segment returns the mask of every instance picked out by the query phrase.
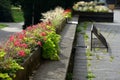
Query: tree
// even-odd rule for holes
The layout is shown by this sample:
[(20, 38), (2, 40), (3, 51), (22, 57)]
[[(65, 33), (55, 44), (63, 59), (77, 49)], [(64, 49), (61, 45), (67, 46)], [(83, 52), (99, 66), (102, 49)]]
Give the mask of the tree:
[(39, 22), (40, 22), (40, 18), (42, 17), (41, 14), (42, 13), (55, 8), (55, 7), (60, 6), (64, 8), (72, 8), (72, 6), (74, 3), (75, 2), (79, 0), (23, 0), (22, 3), (22, 8), (24, 15), (24, 21), (25, 19), (24, 23), (26, 24), (23, 25), (23, 29), (26, 29), (26, 27), (31, 25), (36, 24)]
[(12, 5), (16, 6), (20, 6), (23, 0), (10, 0)]
[(11, 9), (10, 0), (0, 0), (0, 22), (12, 22), (13, 21), (12, 12), (11, 14)]

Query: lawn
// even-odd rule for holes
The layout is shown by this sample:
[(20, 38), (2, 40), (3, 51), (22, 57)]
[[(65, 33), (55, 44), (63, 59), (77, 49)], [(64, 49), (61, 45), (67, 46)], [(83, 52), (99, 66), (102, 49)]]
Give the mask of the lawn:
[(14, 22), (20, 22), (24, 21), (22, 9), (21, 11), (20, 7), (12, 7), (11, 10), (12, 10), (12, 14), (14, 19)]
[(3, 24), (1, 24), (0, 22), (0, 29), (8, 26), (9, 25)]

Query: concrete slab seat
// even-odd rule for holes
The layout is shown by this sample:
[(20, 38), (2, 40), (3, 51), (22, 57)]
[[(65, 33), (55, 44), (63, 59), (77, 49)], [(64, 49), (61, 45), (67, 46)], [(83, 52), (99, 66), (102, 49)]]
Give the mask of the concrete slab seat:
[(34, 74), (35, 75), (33, 75), (31, 80), (65, 80), (66, 78), (66, 76), (70, 60), (70, 58), (72, 50), (73, 43), (75, 35), (77, 25), (76, 27), (76, 24), (66, 24), (64, 28), (60, 34), (61, 34), (60, 50), (60, 52), (59, 57), (60, 55), (60, 60), (58, 61), (49, 61), (51, 60), (47, 61), (44, 61), (43, 63), (39, 68)]
[(113, 12), (88, 12), (74, 11), (73, 9), (73, 15), (78, 14), (79, 16), (79, 22), (86, 21), (99, 22), (113, 22), (113, 18), (114, 14)]
[[(46, 66), (44, 64), (47, 61), (43, 61), (43, 59), (42, 59), (42, 48), (41, 47), (36, 47), (34, 51), (32, 51), (33, 53), (32, 52), (30, 56), (28, 56), (28, 58), (24, 62), (22, 65), (25, 68), (23, 70), (19, 70), (16, 72), (16, 77), (15, 78), (13, 78), (13, 80), (29, 80), (29, 76), (31, 76), (34, 70), (37, 70), (39, 68), (39, 66), (41, 66), (40, 68), (43, 70), (45, 69), (45, 71), (43, 71), (44, 73), (47, 70), (49, 71), (48, 69), (51, 69), (52, 70), (50, 67), (50, 66), (53, 66), (53, 64), (51, 63), (51, 64), (49, 64), (49, 60)], [(62, 31), (62, 29), (63, 29), (66, 23), (66, 20), (62, 22), (62, 24), (57, 27), (56, 33), (60, 34), (61, 31)], [(63, 40), (66, 41), (65, 43), (67, 42), (71, 48), (72, 47), (70, 44), (72, 44), (72, 42), (69, 43), (69, 41)], [(55, 68), (55, 65), (57, 65), (61, 63), (59, 61), (57, 61), (57, 64), (54, 64), (54, 67), (52, 67), (54, 69)], [(68, 36), (70, 34), (66, 35), (68, 39), (69, 38), (69, 36)], [(50, 62), (56, 63), (56, 61), (54, 62), (54, 61), (50, 61)], [(44, 80), (44, 79), (38, 79), (38, 80)], [(41, 68), (42, 66), (44, 66), (44, 68)], [(62, 56), (61, 60), (64, 57)], [(74, 35), (74, 33), (73, 34), (71, 33), (72, 35)], [(42, 71), (39, 72), (42, 73)], [(73, 38), (74, 36), (72, 36)], [(59, 65), (60, 67), (61, 65)], [(46, 67), (47, 69), (45, 69)], [(74, 29), (73, 32), (74, 32)], [(67, 32), (67, 31), (64, 31)], [(35, 80), (37, 80), (35, 79)], [(69, 26), (68, 26), (69, 27)], [(63, 34), (64, 35), (64, 34)], [(71, 35), (70, 35), (71, 36)], [(71, 38), (71, 37), (70, 37)], [(71, 41), (71, 40), (70, 40)], [(66, 44), (67, 45), (67, 44)], [(70, 49), (71, 50), (71, 49)], [(61, 56), (61, 55), (60, 55)], [(69, 56), (68, 56), (69, 57)], [(49, 66), (50, 65), (50, 66)], [(1, 79), (0, 79), (1, 80)]]

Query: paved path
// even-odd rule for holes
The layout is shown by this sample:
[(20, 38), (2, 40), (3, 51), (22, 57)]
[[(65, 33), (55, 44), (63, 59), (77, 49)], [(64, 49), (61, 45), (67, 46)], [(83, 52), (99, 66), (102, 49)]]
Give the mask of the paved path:
[(14, 33), (22, 31), (22, 28), (23, 22), (19, 23), (3, 23), (1, 24), (5, 24), (9, 26), (1, 29), (0, 30), (0, 44), (4, 42), (8, 39), (10, 35), (14, 34)]
[[(97, 78), (93, 78), (93, 80), (120, 80), (120, 61), (119, 63), (120, 59), (120, 36), (119, 38), (120, 34), (120, 19), (119, 14), (120, 16), (120, 11), (118, 10), (114, 10), (114, 23), (105, 23), (107, 22), (101, 23), (103, 22), (96, 23), (94, 24), (100, 31), (104, 36), (106, 39), (109, 45), (109, 52), (105, 52), (107, 51), (104, 49), (102, 49), (96, 50), (92, 52), (93, 56), (92, 55), (92, 60), (90, 60), (90, 62), (91, 66), (89, 67), (87, 66), (88, 62), (87, 58), (86, 57), (86, 48), (82, 47), (77, 47), (76, 50), (74, 63), (73, 76), (73, 80), (89, 80), (86, 78), (88, 73), (87, 72), (89, 68), (95, 76)], [(86, 32), (86, 33), (89, 37), (89, 38), (87, 41), (89, 42), (85, 43), (84, 38), (82, 34), (78, 33), (77, 38), (77, 46), (86, 46), (87, 44), (87, 48), (90, 49), (90, 39), (91, 34), (90, 33), (91, 26), (90, 24)]]
[[(76, 50), (77, 50), (75, 54), (76, 54), (75, 59), (73, 74), (73, 80), (87, 80), (87, 75), (86, 70), (90, 69), (92, 71), (96, 78), (93, 78), (93, 80), (120, 80), (120, 25), (119, 23), (113, 24), (115, 23), (94, 23), (94, 24), (100, 31), (106, 39), (109, 45), (109, 50), (107, 53), (105, 49), (98, 49), (94, 51), (92, 51), (93, 55), (91, 60), (90, 61), (91, 66), (88, 69), (87, 62), (88, 62), (86, 56), (85, 48), (77, 47)], [(77, 45), (81, 46), (85, 46), (85, 44), (86, 44), (88, 48), (90, 49), (90, 41), (91, 41), (90, 39), (91, 35), (90, 32), (91, 26), (90, 24), (86, 32), (86, 33), (89, 37), (88, 42), (86, 43), (84, 41), (83, 35), (79, 34), (78, 35), (77, 41)]]
[[(120, 53), (119, 55), (120, 51), (120, 36), (119, 38), (120, 34), (120, 19), (119, 14), (120, 16), (120, 11), (118, 10), (113, 11), (115, 12), (114, 17), (114, 23), (97, 23), (95, 24), (99, 29), (100, 27), (101, 33), (106, 37), (108, 44), (109, 42), (110, 48), (109, 52), (105, 54), (101, 51), (97, 52), (94, 52), (94, 54), (99, 54), (97, 55), (101, 58), (99, 59), (100, 60), (96, 59), (96, 55), (93, 56), (93, 60), (91, 62), (91, 69), (95, 75), (97, 77), (93, 79), (96, 80), (120, 80)], [(84, 54), (86, 49), (84, 48), (78, 48), (78, 50), (79, 50), (76, 55), (77, 55), (75, 63), (76, 67), (74, 69), (73, 80), (86, 80), (87, 71), (87, 67), (86, 62), (87, 64), (86, 57)], [(3, 41), (7, 40), (7, 39), (10, 35), (16, 33), (14, 32), (18, 32), (22, 31), (22, 27), (23, 23), (4, 23), (9, 25), (9, 27), (4, 28), (0, 30), (0, 44)], [(77, 40), (81, 40), (81, 43), (85, 43), (83, 42), (83, 37), (82, 35), (79, 35), (79, 39)], [(88, 36), (90, 36), (90, 28), (88, 28), (87, 33)], [(113, 60), (111, 60), (111, 55), (113, 58)], [(79, 51), (80, 51), (81, 54), (79, 54)], [(78, 56), (83, 56), (81, 57)], [(81, 44), (83, 45), (85, 44)], [(80, 66), (81, 65), (83, 66)]]
[[(109, 45), (109, 49), (108, 53), (107, 53), (100, 51), (92, 52), (96, 54), (97, 55), (93, 56), (93, 60), (91, 60), (91, 68), (96, 77), (94, 80), (120, 80), (120, 70), (119, 72), (120, 68), (120, 25), (112, 25), (106, 24), (108, 25), (96, 24), (98, 23), (94, 24), (98, 27), (96, 28), (99, 28), (101, 33), (103, 34), (107, 41)], [(96, 56), (99, 56), (100, 59), (97, 59)], [(90, 30), (87, 33), (88, 35)]]

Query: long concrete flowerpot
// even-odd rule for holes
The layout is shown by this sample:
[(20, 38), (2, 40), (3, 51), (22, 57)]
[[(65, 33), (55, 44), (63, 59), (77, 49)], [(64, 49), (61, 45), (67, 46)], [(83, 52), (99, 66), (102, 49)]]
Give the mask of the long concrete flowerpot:
[(66, 23), (66, 19), (64, 20), (63, 20), (61, 24), (57, 26), (56, 31), (57, 34), (61, 34), (60, 33), (63, 29), (64, 28)]
[(99, 22), (113, 22), (114, 13), (112, 12), (85, 12), (77, 11), (73, 11), (73, 15), (79, 15), (79, 22), (86, 21)]
[(39, 47), (35, 48), (35, 49), (31, 54), (25, 61), (22, 65), (23, 65), (24, 69), (22, 70), (18, 70), (16, 73), (16, 77), (12, 80), (29, 80), (29, 76), (31, 75), (33, 70), (37, 69), (41, 63), (41, 47)]

